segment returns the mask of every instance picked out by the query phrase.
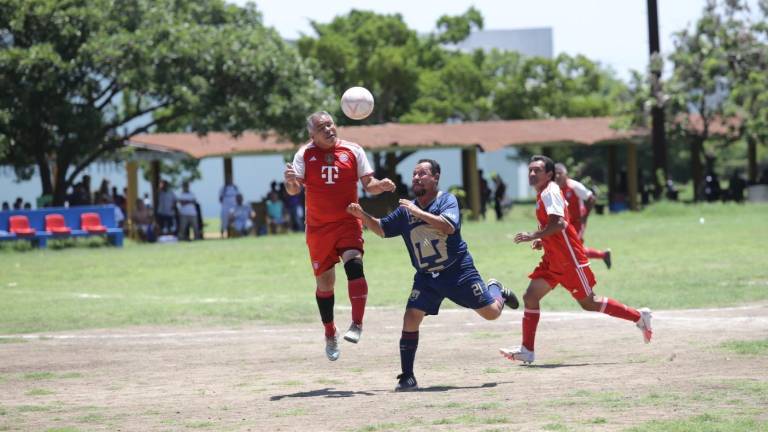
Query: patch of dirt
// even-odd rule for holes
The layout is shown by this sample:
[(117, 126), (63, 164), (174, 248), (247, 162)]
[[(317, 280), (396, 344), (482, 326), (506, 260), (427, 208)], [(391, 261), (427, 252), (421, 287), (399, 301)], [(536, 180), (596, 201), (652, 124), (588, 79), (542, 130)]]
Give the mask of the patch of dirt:
[[(402, 309), (372, 309), (367, 312), (364, 336), (358, 346), (341, 341), (341, 357), (336, 363), (326, 360), (321, 325), (282, 326), (250, 325), (237, 328), (196, 328), (146, 327), (29, 335), (20, 343), (17, 336), (0, 345), (0, 430), (40, 430), (62, 427), (90, 430), (150, 431), (155, 430), (251, 430), (255, 431), (330, 430), (619, 430), (652, 420), (683, 419), (706, 413), (727, 411), (729, 418), (749, 417), (767, 420), (764, 408), (768, 402), (768, 355), (739, 355), (718, 346), (730, 340), (764, 340), (768, 335), (768, 304), (737, 308), (654, 312), (654, 342), (646, 346), (634, 324), (590, 312), (542, 313), (537, 340), (536, 363), (528, 367), (513, 363), (498, 355), (498, 348), (520, 344), (520, 311), (506, 311), (498, 321), (487, 322), (469, 310), (444, 310), (438, 317), (428, 317), (422, 325), (415, 371), (422, 391), (402, 394), (393, 392), (399, 370), (398, 346)], [(348, 322), (348, 310), (337, 310), (337, 322), (343, 332)]]

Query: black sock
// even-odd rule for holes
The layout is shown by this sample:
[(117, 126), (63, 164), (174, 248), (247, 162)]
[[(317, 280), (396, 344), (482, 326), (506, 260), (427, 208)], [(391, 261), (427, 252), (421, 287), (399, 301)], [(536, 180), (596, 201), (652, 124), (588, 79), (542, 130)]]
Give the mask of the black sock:
[(409, 332), (403, 331), (400, 341), (400, 352), (402, 373), (406, 376), (413, 376), (413, 368), (418, 342), (419, 332)]
[(334, 297), (333, 292), (330, 296), (326, 297), (321, 297), (316, 294), (316, 298), (322, 322), (325, 324), (330, 323), (334, 321)]

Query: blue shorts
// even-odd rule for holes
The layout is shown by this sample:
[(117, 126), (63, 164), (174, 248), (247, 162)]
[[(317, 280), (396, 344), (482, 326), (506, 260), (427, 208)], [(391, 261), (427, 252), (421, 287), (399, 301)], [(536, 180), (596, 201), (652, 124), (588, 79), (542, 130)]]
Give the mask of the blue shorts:
[(472, 309), (479, 309), (493, 303), (495, 300), (475, 267), (470, 254), (466, 253), (464, 257), (440, 273), (431, 273), (417, 272), (414, 278), (412, 291), (407, 304), (407, 308), (413, 308), (423, 311), (428, 315), (437, 315), (443, 298), (447, 298), (461, 306)]

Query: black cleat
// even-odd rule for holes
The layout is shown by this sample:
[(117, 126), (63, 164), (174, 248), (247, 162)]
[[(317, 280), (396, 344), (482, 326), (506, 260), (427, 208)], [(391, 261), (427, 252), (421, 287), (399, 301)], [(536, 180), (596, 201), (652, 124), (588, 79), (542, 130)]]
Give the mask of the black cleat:
[(603, 260), (607, 268), (607, 269), (611, 269), (612, 264), (611, 255), (611, 250), (607, 248), (604, 254)]
[(410, 375), (401, 374), (397, 376), (398, 383), (394, 390), (396, 392), (402, 392), (413, 391), (418, 389), (418, 385), (414, 375)]
[(505, 302), (505, 305), (513, 309), (518, 309), (519, 305), (519, 302), (515, 294), (510, 290), (505, 289), (502, 283), (496, 279), (490, 278), (487, 283), (489, 286), (493, 284), (497, 285)]

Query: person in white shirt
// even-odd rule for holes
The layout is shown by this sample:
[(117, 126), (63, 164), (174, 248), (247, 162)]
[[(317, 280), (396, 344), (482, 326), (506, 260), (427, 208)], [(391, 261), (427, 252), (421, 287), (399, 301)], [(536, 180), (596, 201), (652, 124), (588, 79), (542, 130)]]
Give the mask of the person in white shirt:
[(178, 195), (177, 199), (179, 206), (179, 237), (184, 240), (189, 240), (189, 228), (191, 227), (194, 232), (194, 239), (201, 238), (198, 222), (197, 210), (195, 205), (196, 199), (195, 195), (189, 191), (189, 183), (185, 181), (182, 185), (182, 192)]
[(220, 231), (221, 237), (224, 237), (224, 233), (226, 232), (231, 211), (237, 204), (237, 197), (240, 193), (239, 189), (229, 179), (219, 192), (219, 199), (221, 204), (220, 221)]

